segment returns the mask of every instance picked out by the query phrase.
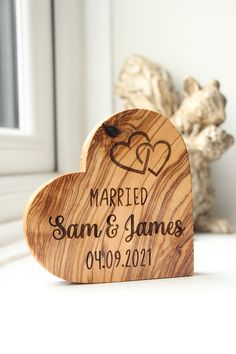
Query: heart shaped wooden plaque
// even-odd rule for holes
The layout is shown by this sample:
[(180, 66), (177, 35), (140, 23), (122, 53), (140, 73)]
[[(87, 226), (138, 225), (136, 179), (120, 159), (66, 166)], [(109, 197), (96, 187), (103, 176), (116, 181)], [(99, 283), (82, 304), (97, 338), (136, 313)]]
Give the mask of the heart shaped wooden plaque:
[(49, 182), (40, 189), (27, 205), (24, 218), (24, 230), (30, 249), (38, 261), (53, 274), (68, 281), (80, 283), (95, 283), (184, 276), (193, 274), (193, 228), (191, 178), (188, 156), (183, 139), (171, 122), (157, 113), (142, 109), (131, 109), (113, 115), (90, 134), (83, 147), (80, 172), (65, 174)]

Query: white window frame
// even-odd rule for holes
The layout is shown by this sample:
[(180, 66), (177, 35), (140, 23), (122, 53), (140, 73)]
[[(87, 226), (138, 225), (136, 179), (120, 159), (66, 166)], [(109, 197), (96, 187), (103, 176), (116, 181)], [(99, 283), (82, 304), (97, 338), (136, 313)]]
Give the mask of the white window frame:
[(18, 45), (18, 59), (19, 73), (18, 80), (20, 129), (16, 129), (0, 128), (0, 223), (10, 222), (21, 218), (24, 205), (30, 194), (43, 182), (54, 175), (55, 171), (54, 130), (53, 59), (51, 8), (51, 0), (16, 0)]
[(16, 0), (17, 28), (17, 45), (19, 108), (19, 115), (20, 129), (16, 129), (0, 128), (0, 174), (34, 173), (54, 170), (55, 166), (54, 161), (54, 130), (53, 89), (53, 74), (51, 24), (51, 8), (49, 0)]

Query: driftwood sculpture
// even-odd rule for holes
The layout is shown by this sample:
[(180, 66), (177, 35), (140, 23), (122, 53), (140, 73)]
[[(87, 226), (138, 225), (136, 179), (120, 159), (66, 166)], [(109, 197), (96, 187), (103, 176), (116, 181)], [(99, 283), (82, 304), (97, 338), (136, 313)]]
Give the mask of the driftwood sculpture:
[(226, 100), (220, 91), (220, 85), (218, 81), (214, 81), (202, 87), (199, 84), (195, 79), (188, 77), (184, 80), (183, 85), (185, 96), (182, 100), (180, 95), (175, 89), (171, 78), (168, 72), (162, 67), (141, 56), (134, 55), (125, 62), (120, 74), (118, 82), (116, 86), (116, 92), (123, 100), (126, 108), (146, 108), (151, 110), (158, 111), (171, 120), (181, 133), (185, 141), (189, 153), (192, 177), (193, 191), (193, 199), (194, 221), (195, 230), (204, 232), (228, 233), (232, 232), (231, 226), (227, 220), (214, 218), (212, 215), (212, 211), (214, 203), (214, 190), (212, 184), (211, 175), (209, 166), (210, 162), (220, 158), (223, 153), (234, 143), (234, 138), (223, 130), (220, 126), (225, 120), (225, 108)]

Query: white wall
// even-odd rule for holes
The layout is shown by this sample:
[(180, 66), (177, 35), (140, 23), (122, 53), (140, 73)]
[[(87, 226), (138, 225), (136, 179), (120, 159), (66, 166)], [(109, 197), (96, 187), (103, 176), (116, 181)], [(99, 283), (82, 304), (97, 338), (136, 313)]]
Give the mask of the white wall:
[[(182, 88), (182, 78), (186, 75), (191, 75), (197, 78), (202, 85), (215, 78), (221, 82), (221, 89), (228, 99), (227, 110), (228, 119), (223, 127), (236, 137), (236, 101), (235, 97), (236, 59), (235, 39), (236, 31), (236, 0), (126, 0), (104, 0), (99, 6), (110, 4), (110, 33), (104, 33), (103, 36), (110, 40), (111, 63), (107, 70), (112, 72), (110, 86), (116, 82), (121, 67), (125, 59), (134, 53), (138, 53), (148, 57), (154, 61), (163, 65), (171, 74), (177, 87)], [(212, 165), (217, 196), (216, 205), (216, 213), (221, 216), (226, 216), (235, 224), (235, 210), (236, 190), (235, 186), (236, 176), (235, 157), (236, 147), (233, 147), (218, 161)], [(97, 120), (102, 118), (103, 109), (99, 111), (99, 116), (89, 116), (89, 124), (90, 128)], [(113, 98), (113, 112), (122, 109), (121, 100)], [(107, 90), (108, 82), (100, 82), (98, 84), (102, 96), (102, 88), (104, 84)], [(107, 24), (107, 11), (104, 11), (104, 20)], [(96, 15), (95, 7), (90, 7), (90, 11)], [(94, 4), (96, 0), (89, 0)], [(97, 41), (96, 34), (93, 41)], [(102, 51), (98, 51), (98, 58)], [(96, 52), (89, 54), (96, 56)], [(108, 109), (104, 107), (104, 114)], [(99, 63), (102, 67), (102, 58)], [(93, 103), (94, 99), (90, 96)]]

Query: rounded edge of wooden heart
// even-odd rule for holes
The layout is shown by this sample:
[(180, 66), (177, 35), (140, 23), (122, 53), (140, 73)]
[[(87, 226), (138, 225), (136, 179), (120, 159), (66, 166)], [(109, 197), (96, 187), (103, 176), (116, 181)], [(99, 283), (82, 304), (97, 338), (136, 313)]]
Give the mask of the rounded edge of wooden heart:
[[(71, 175), (78, 174), (82, 174), (86, 173), (87, 169), (87, 164), (90, 146), (99, 128), (106, 122), (110, 122), (114, 117), (121, 118), (126, 114), (124, 113), (130, 112), (134, 114), (138, 111), (143, 111), (143, 113), (154, 113), (157, 117), (162, 117), (168, 120), (168, 124), (170, 124), (177, 130), (173, 123), (167, 118), (163, 117), (160, 113), (151, 110), (143, 109), (138, 109), (129, 109), (122, 111), (117, 112), (113, 114), (107, 119), (100, 121), (88, 135), (84, 142), (81, 152), (81, 162), (79, 171), (71, 172), (56, 176), (56, 177), (51, 179), (40, 186), (32, 195), (27, 202), (23, 214), (23, 224), (24, 236), (30, 250), (32, 254), (39, 263), (48, 271), (52, 274), (63, 280), (71, 282), (71, 280), (58, 275), (53, 272), (44, 265), (39, 258), (37, 253), (35, 251), (31, 246), (27, 234), (27, 218), (31, 207), (36, 197), (40, 193), (51, 184), (55, 182), (61, 178), (66, 178)], [(179, 132), (178, 132), (184, 146), (187, 152), (187, 148), (183, 138)], [(190, 166), (188, 153), (187, 153), (188, 161), (189, 166)], [(191, 194), (192, 192), (192, 184), (191, 186)], [(190, 177), (191, 175), (191, 169), (190, 171)]]

